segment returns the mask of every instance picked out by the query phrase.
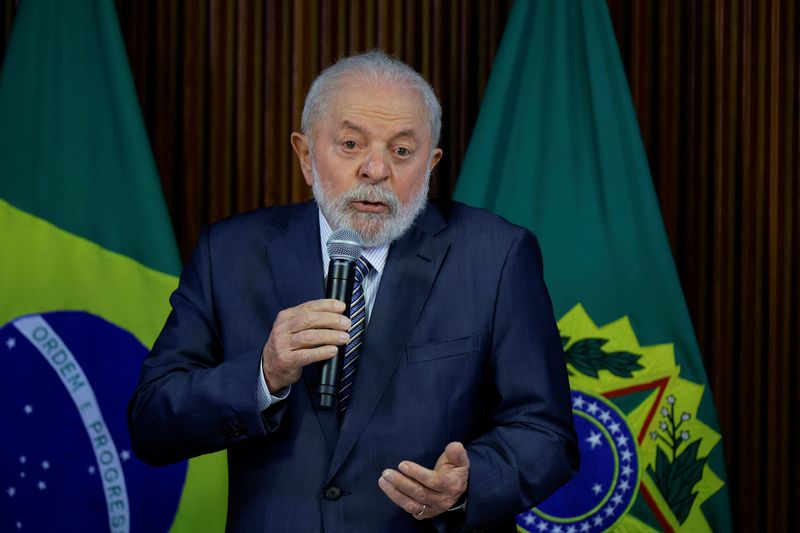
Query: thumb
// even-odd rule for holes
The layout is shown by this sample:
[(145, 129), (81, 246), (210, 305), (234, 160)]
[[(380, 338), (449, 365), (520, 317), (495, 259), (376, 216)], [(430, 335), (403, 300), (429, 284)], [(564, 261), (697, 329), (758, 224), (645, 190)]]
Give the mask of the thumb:
[(462, 443), (458, 442), (451, 442), (446, 447), (443, 455), (447, 463), (449, 463), (455, 466), (469, 466), (469, 460), (467, 452)]

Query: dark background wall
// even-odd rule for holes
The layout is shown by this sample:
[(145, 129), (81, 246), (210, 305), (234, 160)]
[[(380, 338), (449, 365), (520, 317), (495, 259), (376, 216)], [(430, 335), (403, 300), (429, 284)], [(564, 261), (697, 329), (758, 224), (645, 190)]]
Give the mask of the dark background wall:
[[(740, 531), (790, 531), (799, 528), (794, 508), (800, 501), (800, 468), (796, 414), (800, 408), (800, 278), (800, 40), (800, 8), (795, 0), (665, 1), (608, 0), (670, 241), (704, 358), (720, 419), (734, 519)], [(378, 46), (406, 61), (430, 79), (442, 100), (444, 111), (443, 147), (446, 156), (433, 178), (432, 195), (444, 197), (451, 195), (512, 0), (332, 0), (200, 1), (115, 0), (147, 127), (182, 255), (186, 258), (202, 225), (236, 212), (310, 197), (288, 145), (289, 133), (298, 126), (303, 96), (315, 74), (340, 56)], [(16, 9), (16, 0), (0, 0), (0, 58), (4, 52)]]

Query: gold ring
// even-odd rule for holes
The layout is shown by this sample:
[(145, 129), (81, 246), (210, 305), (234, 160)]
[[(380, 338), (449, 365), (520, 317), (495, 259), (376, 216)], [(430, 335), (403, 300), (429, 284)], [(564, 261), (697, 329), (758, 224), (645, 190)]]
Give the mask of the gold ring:
[(413, 516), (417, 517), (421, 517), (425, 512), (427, 508), (427, 504), (423, 504), (423, 506), (419, 513), (418, 513)]

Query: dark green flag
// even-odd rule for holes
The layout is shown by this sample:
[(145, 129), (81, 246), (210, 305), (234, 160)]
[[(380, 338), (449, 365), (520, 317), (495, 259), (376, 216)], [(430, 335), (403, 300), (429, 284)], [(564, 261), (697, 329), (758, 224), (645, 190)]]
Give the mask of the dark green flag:
[(224, 529), (226, 488), (224, 453), (161, 468), (148, 467), (133, 455), (126, 423), (126, 405), (136, 384), (141, 363), (169, 313), (168, 295), (177, 285), (180, 260), (141, 116), (112, 0), (29, 0), (21, 2), (0, 74), (0, 363), (0, 411), (4, 425), (0, 440), (0, 531), (111, 531), (118, 532), (207, 531)]
[(730, 513), (718, 423), (702, 361), (665, 232), (607, 6), (603, 1), (518, 0), (514, 5), (493, 69), (454, 198), (472, 205), (484, 207), (532, 230), (540, 239), (545, 261), (545, 276), (559, 321), (572, 388), (573, 411), (581, 445), (582, 464), (579, 476), (546, 501), (518, 517), (519, 526), (528, 531), (601, 531), (613, 526), (622, 531), (731, 531)]

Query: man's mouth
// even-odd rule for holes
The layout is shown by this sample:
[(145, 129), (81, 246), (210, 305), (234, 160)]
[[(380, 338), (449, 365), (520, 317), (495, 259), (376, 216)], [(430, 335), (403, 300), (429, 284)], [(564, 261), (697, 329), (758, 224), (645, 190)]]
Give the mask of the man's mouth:
[(366, 213), (373, 213), (378, 214), (386, 212), (388, 210), (388, 206), (386, 204), (379, 202), (372, 202), (361, 200), (351, 202), (351, 204), (356, 211)]

